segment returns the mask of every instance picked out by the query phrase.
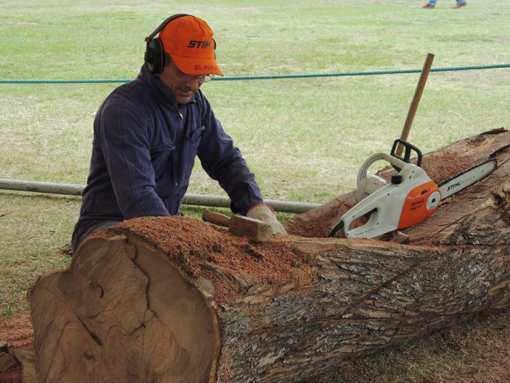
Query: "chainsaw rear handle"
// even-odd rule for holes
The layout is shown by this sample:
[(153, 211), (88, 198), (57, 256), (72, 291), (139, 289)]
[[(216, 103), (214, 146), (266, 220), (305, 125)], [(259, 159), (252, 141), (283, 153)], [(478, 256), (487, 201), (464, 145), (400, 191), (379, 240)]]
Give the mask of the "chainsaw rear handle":
[[(357, 216), (353, 216), (349, 218), (344, 215), (334, 227), (333, 227), (328, 235), (329, 238), (334, 237), (336, 233), (340, 230), (343, 230), (344, 236), (348, 237), (350, 233), (349, 231), (349, 227), (352, 222), (353, 221), (361, 217), (361, 215)], [(365, 211), (363, 215), (370, 218), (372, 214), (377, 212), (377, 208), (373, 206), (373, 208)]]
[[(389, 218), (402, 208), (398, 205), (400, 201), (393, 201), (391, 189), (396, 189), (398, 185), (389, 184), (384, 190), (380, 189), (361, 201), (357, 205), (342, 216), (341, 220), (343, 223), (339, 229), (342, 229), (345, 237), (348, 238), (362, 237), (371, 238), (376, 238), (388, 231), (382, 218), (387, 217), (393, 224), (395, 217)], [(352, 223), (362, 217), (368, 217), (368, 221), (364, 225), (353, 228), (351, 227)], [(385, 198), (387, 198), (392, 202), (386, 203)]]
[[(406, 163), (410, 163), (410, 159), (413, 150), (417, 155), (417, 161), (416, 165), (421, 167), (422, 159), (422, 153), (420, 149), (408, 142), (404, 140), (400, 139), (396, 139), (393, 144), (390, 155)], [(405, 150), (403, 158), (396, 153), (399, 144), (403, 146)], [(395, 169), (400, 172), (401, 168), (397, 168), (394, 164), (392, 164)]]

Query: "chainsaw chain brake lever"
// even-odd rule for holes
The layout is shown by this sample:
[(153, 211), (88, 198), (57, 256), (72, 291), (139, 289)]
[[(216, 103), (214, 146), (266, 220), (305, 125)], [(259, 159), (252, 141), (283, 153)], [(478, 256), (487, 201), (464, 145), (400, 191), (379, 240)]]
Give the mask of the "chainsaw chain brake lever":
[[(404, 140), (400, 139), (396, 139), (393, 144), (390, 155), (406, 163), (410, 163), (410, 159), (413, 150), (417, 155), (417, 161), (416, 165), (421, 168), (422, 158), (422, 153), (420, 149), (408, 142)], [(405, 150), (403, 158), (396, 153), (399, 144), (403, 146)], [(393, 168), (399, 173), (402, 169), (398, 168), (396, 165), (392, 164)]]

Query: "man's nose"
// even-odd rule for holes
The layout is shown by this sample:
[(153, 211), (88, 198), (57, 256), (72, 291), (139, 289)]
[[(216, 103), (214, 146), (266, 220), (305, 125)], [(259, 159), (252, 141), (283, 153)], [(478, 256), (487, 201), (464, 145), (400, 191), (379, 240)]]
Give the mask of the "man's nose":
[(202, 84), (203, 82), (198, 78), (194, 78), (187, 81), (186, 82), (186, 86), (187, 86), (193, 90), (198, 90)]

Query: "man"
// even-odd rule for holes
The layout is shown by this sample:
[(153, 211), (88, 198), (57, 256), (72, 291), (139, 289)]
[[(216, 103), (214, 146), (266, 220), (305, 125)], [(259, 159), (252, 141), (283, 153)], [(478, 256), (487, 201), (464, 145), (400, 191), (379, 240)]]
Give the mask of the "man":
[[(90, 169), (87, 185), (84, 190), (80, 215), (73, 234), (72, 243), (74, 252), (85, 236), (114, 225), (122, 220), (145, 216), (181, 215), (181, 202), (186, 191), (197, 154), (203, 167), (210, 177), (217, 180), (230, 197), (232, 212), (269, 222), (275, 233), (285, 233), (283, 226), (279, 223), (272, 209), (265, 205), (259, 188), (243, 157), (214, 115), (210, 105), (199, 87), (213, 75), (223, 75), (215, 60), (215, 44), (212, 31), (204, 21), (191, 15), (175, 15), (165, 21), (148, 39), (145, 63), (136, 79), (115, 89), (101, 105), (94, 122), (94, 137)], [(159, 32), (159, 38), (153, 38)]]

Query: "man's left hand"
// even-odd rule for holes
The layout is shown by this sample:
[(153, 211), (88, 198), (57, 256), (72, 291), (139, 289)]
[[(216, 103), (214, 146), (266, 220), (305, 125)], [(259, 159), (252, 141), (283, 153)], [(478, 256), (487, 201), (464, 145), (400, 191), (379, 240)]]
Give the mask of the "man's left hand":
[(269, 224), (275, 234), (288, 234), (284, 228), (281, 223), (277, 219), (276, 215), (274, 212), (269, 206), (265, 205), (256, 205), (248, 211), (247, 216), (248, 217), (260, 220), (265, 222)]

